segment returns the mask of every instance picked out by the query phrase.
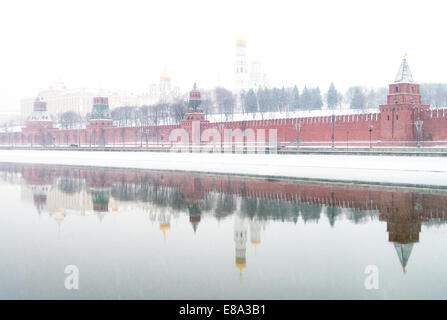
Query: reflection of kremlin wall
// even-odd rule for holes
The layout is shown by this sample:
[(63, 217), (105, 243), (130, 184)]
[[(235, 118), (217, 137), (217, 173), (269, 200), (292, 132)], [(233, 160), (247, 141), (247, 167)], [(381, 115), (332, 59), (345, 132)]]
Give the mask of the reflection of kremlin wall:
[[(127, 207), (132, 209), (139, 208), (148, 213), (151, 220), (158, 223), (160, 230), (166, 237), (171, 228), (171, 221), (178, 218), (180, 212), (189, 216), (189, 221), (194, 232), (199, 231), (198, 226), (204, 213), (202, 204), (209, 199), (218, 199), (217, 194), (224, 194), (235, 198), (235, 205), (230, 213), (233, 214), (234, 226), (235, 263), (240, 272), (247, 267), (247, 244), (249, 240), (254, 249), (261, 243), (261, 231), (267, 220), (278, 217), (272, 216), (273, 212), (262, 210), (262, 204), (294, 204), (291, 212), (279, 212), (282, 221), (296, 221), (292, 215), (305, 215), (313, 212), (319, 216), (323, 208), (328, 212), (333, 211), (336, 222), (338, 212), (331, 209), (344, 208), (354, 210), (354, 215), (349, 218), (355, 220), (364, 212), (370, 212), (380, 220), (386, 222), (389, 241), (394, 245), (400, 262), (405, 272), (414, 244), (418, 242), (423, 223), (447, 221), (447, 193), (419, 193), (337, 185), (299, 184), (292, 182), (270, 181), (175, 173), (164, 173), (142, 172), (134, 170), (119, 171), (111, 169), (74, 169), (42, 167), (36, 167), (25, 165), (0, 164), (0, 172), (8, 172), (8, 175), (0, 175), (8, 179), (18, 173), (22, 175), (22, 199), (33, 203), (39, 213), (46, 212), (60, 224), (68, 215), (87, 215), (93, 213), (101, 213), (100, 217)], [(63, 192), (61, 181), (80, 181), (81, 188), (69, 192), (69, 183), (64, 186), (68, 189)], [(254, 200), (254, 211), (248, 211), (241, 203)], [(216, 207), (207, 209), (208, 214), (216, 214)], [(156, 192), (152, 198), (150, 192)], [(266, 206), (269, 210), (274, 207)]]

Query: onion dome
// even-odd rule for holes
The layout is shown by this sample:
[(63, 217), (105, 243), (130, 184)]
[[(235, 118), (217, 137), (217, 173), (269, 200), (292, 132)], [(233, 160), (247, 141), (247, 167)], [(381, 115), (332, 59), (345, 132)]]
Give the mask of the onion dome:
[(236, 45), (240, 47), (245, 47), (246, 45), (246, 41), (243, 37), (239, 37), (236, 41)]

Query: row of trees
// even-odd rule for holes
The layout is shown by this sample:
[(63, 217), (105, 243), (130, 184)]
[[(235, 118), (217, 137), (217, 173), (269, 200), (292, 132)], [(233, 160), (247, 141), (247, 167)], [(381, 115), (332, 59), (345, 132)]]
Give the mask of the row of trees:
[[(176, 124), (182, 119), (187, 111), (187, 101), (179, 100), (171, 103), (161, 103), (153, 105), (145, 105), (140, 107), (130, 106), (124, 106), (113, 109), (111, 112), (112, 119), (117, 127), (142, 126), (158, 125), (167, 124)], [(68, 111), (58, 115), (58, 116), (55, 120), (63, 130), (64, 129), (76, 128), (80, 125), (87, 123), (90, 117), (89, 113), (85, 117), (81, 117), (78, 113), (72, 111)]]
[(335, 109), (347, 106), (354, 109), (367, 109), (375, 107), (386, 102), (386, 88), (372, 89), (358, 86), (349, 88), (345, 94), (341, 94), (335, 87), (332, 82), (326, 93), (322, 94), (319, 88), (308, 88), (306, 85), (300, 94), (298, 87), (262, 89), (255, 92), (252, 88), (241, 96), (243, 112), (247, 113), (256, 112), (281, 112), (313, 110), (317, 110), (322, 109), (324, 105), (329, 109)]

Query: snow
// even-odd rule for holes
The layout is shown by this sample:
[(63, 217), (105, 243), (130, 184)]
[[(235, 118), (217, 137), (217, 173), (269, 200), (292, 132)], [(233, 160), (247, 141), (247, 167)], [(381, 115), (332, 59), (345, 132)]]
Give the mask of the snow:
[(14, 125), (16, 126), (10, 126), (5, 128), (1, 128), (0, 131), (1, 132), (21, 132), (22, 130), (22, 126), (18, 125)]
[(335, 116), (344, 115), (355, 115), (360, 114), (379, 113), (379, 109), (369, 109), (365, 110), (344, 108), (342, 109), (336, 109), (332, 110), (330, 109), (312, 110), (284, 112), (267, 112), (263, 114), (258, 112), (256, 113), (235, 113), (233, 116), (229, 115), (228, 120), (224, 114), (211, 114), (207, 115), (207, 119), (211, 122), (232, 121), (238, 121), (261, 120), (275, 119), (298, 118), (315, 117), (330, 116), (334, 114)]
[(341, 155), (300, 155), (254, 154), (188, 153), (126, 152), (51, 151), (35, 150), (0, 150), (0, 162), (30, 163), (37, 164), (89, 166), (101, 167), (134, 168), (161, 170), (175, 170), (199, 172), (276, 177), (282, 177), (329, 180), (351, 182), (382, 183), (447, 187), (447, 159), (442, 157), (369, 156)]

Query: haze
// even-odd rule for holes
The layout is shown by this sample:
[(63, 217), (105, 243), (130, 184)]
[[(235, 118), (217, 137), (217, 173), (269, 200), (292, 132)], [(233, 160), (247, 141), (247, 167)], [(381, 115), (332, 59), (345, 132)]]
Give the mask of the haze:
[(37, 95), (38, 91), (49, 87), (59, 78), (70, 88), (83, 87), (104, 88), (136, 93), (147, 92), (151, 82), (156, 82), (164, 69), (183, 90), (188, 90), (196, 80), (202, 88), (211, 88), (219, 84), (232, 90), (236, 38), (243, 36), (247, 41), (247, 54), (250, 59), (259, 58), (271, 86), (320, 86), (324, 92), (332, 80), (340, 91), (354, 85), (383, 86), (393, 81), (403, 55), (406, 52), (416, 82), (446, 82), (447, 67), (444, 61), (447, 54), (447, 46), (444, 38), (446, 5), (441, 1), (394, 1), (159, 1), (78, 1), (2, 1), (0, 5), (0, 29), (2, 45), (0, 64), (1, 111), (19, 111), (20, 99)]

